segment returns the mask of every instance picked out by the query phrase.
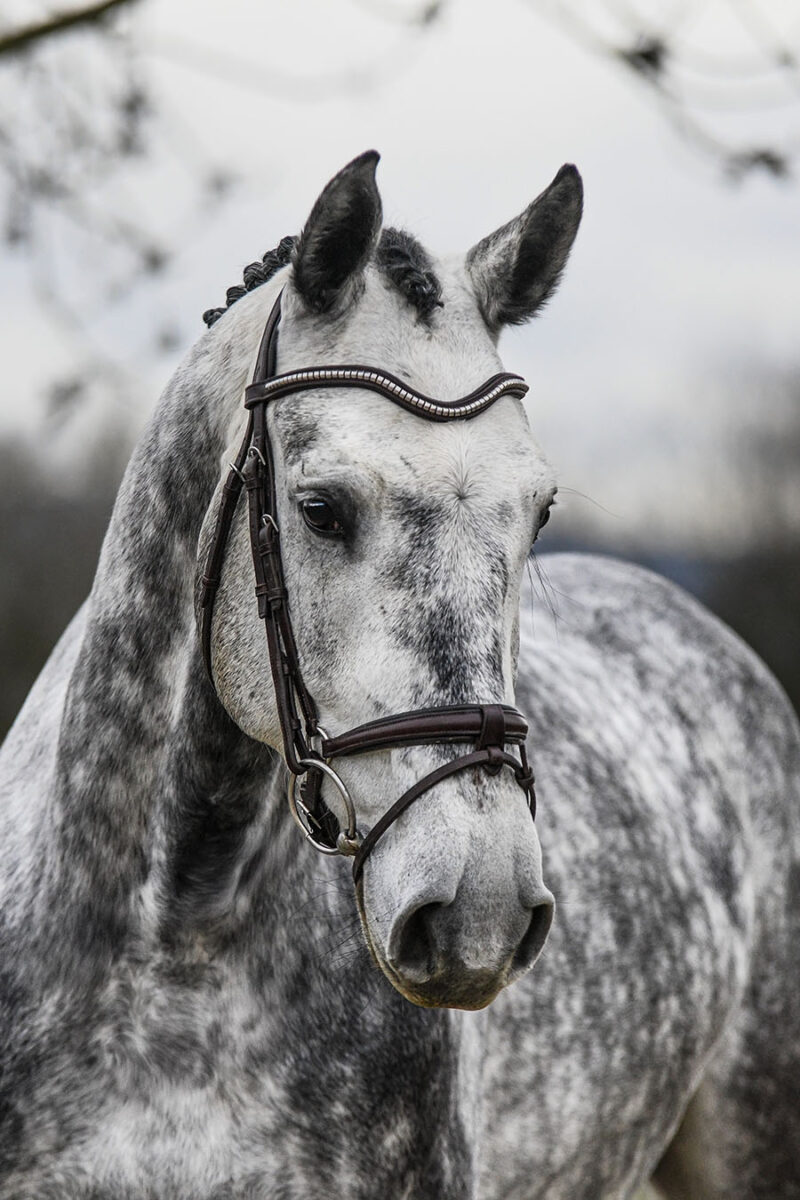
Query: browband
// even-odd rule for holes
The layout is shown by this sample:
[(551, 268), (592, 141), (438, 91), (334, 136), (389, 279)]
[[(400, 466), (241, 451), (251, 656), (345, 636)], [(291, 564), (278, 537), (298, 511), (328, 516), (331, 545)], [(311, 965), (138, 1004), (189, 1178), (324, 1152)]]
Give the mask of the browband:
[(530, 388), (520, 376), (507, 373), (497, 373), (467, 396), (451, 401), (434, 400), (414, 390), (393, 375), (365, 366), (332, 365), (286, 373), (251, 385), (245, 389), (245, 407), (250, 409), (255, 405), (268, 402), (286, 394), (331, 387), (362, 388), (376, 392), (409, 411), (433, 421), (468, 420), (483, 412), (502, 396), (509, 395), (522, 399)]

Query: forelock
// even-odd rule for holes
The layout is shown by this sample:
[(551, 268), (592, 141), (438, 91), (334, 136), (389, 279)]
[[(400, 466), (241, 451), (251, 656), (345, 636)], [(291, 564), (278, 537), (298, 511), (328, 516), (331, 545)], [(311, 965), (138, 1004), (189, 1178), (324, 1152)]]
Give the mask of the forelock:
[(428, 322), (437, 307), (442, 307), (442, 286), (435, 272), (432, 261), (426, 250), (407, 232), (388, 227), (383, 230), (376, 252), (375, 261), (380, 271), (416, 310), (422, 320)]

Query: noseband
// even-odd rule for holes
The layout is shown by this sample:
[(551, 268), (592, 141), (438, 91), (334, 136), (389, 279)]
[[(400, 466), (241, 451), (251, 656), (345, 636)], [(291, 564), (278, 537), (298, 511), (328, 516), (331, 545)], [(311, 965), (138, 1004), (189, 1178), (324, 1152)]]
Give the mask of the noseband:
[[(354, 856), (353, 875), (357, 884), (368, 854), (387, 829), (416, 799), (444, 779), (469, 767), (482, 767), (491, 775), (509, 767), (526, 796), (532, 817), (535, 813), (534, 779), (526, 754), (527, 721), (515, 707), (496, 704), (471, 704), (415, 710), (373, 721), (331, 738), (319, 723), (315, 703), (303, 680), (289, 609), (280, 548), (275, 473), (267, 423), (267, 404), (279, 397), (302, 391), (342, 387), (368, 389), (423, 418), (438, 422), (473, 419), (505, 395), (521, 398), (529, 388), (518, 375), (498, 373), (466, 397), (452, 401), (434, 400), (412, 389), (391, 374), (361, 365), (326, 366), (276, 374), (278, 328), (281, 317), (281, 298), (279, 294), (264, 328), (252, 383), (245, 389), (245, 407), (250, 414), (245, 436), (222, 489), (222, 497), (201, 586), (200, 613), (202, 652), (212, 685), (211, 638), (213, 606), (238, 498), (244, 486), (248, 496), (250, 538), (260, 619), (264, 621), (274, 690), (290, 778), (289, 801), (291, 812), (312, 845), (322, 853)], [(330, 763), (331, 759), (393, 747), (436, 743), (471, 743), (475, 749), (436, 768), (408, 789), (362, 838), (357, 831), (355, 807), (345, 783)], [(342, 829), (321, 796), (321, 784), (326, 776), (336, 786), (347, 813), (347, 827)], [(509, 745), (518, 747), (519, 758), (507, 751)]]

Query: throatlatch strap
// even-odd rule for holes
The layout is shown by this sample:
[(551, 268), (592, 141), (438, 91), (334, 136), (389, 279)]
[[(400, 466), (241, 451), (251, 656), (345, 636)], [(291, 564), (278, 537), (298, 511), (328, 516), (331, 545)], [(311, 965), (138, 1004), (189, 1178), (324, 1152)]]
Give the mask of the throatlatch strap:
[(231, 526), (243, 484), (242, 470), (246, 459), (252, 436), (253, 418), (251, 413), (245, 436), (222, 489), (222, 498), (219, 506), (210, 549), (201, 583), (200, 603), (201, 623), (201, 646), (206, 669), (213, 683), (211, 656), (211, 634), (214, 599), (221, 580), (221, 572)]

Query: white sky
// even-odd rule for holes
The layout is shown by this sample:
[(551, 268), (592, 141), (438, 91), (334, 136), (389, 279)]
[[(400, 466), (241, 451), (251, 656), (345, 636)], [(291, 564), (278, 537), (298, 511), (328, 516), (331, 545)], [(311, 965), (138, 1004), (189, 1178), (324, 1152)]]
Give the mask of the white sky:
[[(566, 485), (588, 493), (614, 517), (566, 495), (566, 512), (617, 539), (695, 539), (725, 546), (753, 533), (758, 509), (723, 446), (732, 423), (751, 419), (751, 380), (798, 367), (800, 320), (800, 199), (797, 186), (754, 175), (736, 187), (721, 183), (718, 164), (687, 148), (635, 78), (589, 52), (525, 0), (454, 0), (424, 34), (391, 17), (415, 10), (406, 0), (294, 0), (290, 3), (227, 0), (224, 5), (152, 0), (136, 12), (145, 69), (168, 134), (157, 135), (155, 163), (142, 178), (126, 180), (126, 200), (169, 234), (178, 252), (165, 276), (103, 314), (104, 302), (86, 300), (88, 335), (129, 372), (131, 409), (144, 415), (183, 350), (154, 356), (149, 340), (154, 315), (174, 324), (186, 346), (203, 330), (199, 316), (240, 279), (241, 267), (301, 225), (322, 185), (346, 161), (372, 145), (382, 153), (379, 177), (387, 222), (405, 226), (436, 252), (463, 250), (524, 207), (565, 161), (576, 161), (585, 179), (587, 212), (563, 286), (544, 316), (502, 343), (507, 367), (524, 372), (532, 386), (531, 420)], [(0, 259), (1, 347), (6, 385), (0, 403), (0, 428), (19, 427), (40, 436), (42, 387), (80, 361), (73, 337), (39, 305), (26, 260), (7, 253)], [(751, 43), (730, 19), (732, 4), (639, 4), (638, 8), (671, 20), (682, 9), (681, 36), (688, 55), (755, 57)], [(186, 166), (195, 158), (233, 169), (239, 181), (229, 200), (209, 219), (195, 212), (185, 219)], [(782, 143), (787, 129), (800, 139), (800, 87), (794, 109), (759, 108), (730, 127), (745, 141)], [(84, 276), (75, 244), (56, 248), (65, 289), (79, 296)], [(795, 5), (764, 0), (752, 4), (783, 30)], [(73, 429), (73, 441), (85, 434), (86, 416)], [(40, 5), (17, 5), (33, 15)], [(331, 92), (330, 79), (347, 81)]]

